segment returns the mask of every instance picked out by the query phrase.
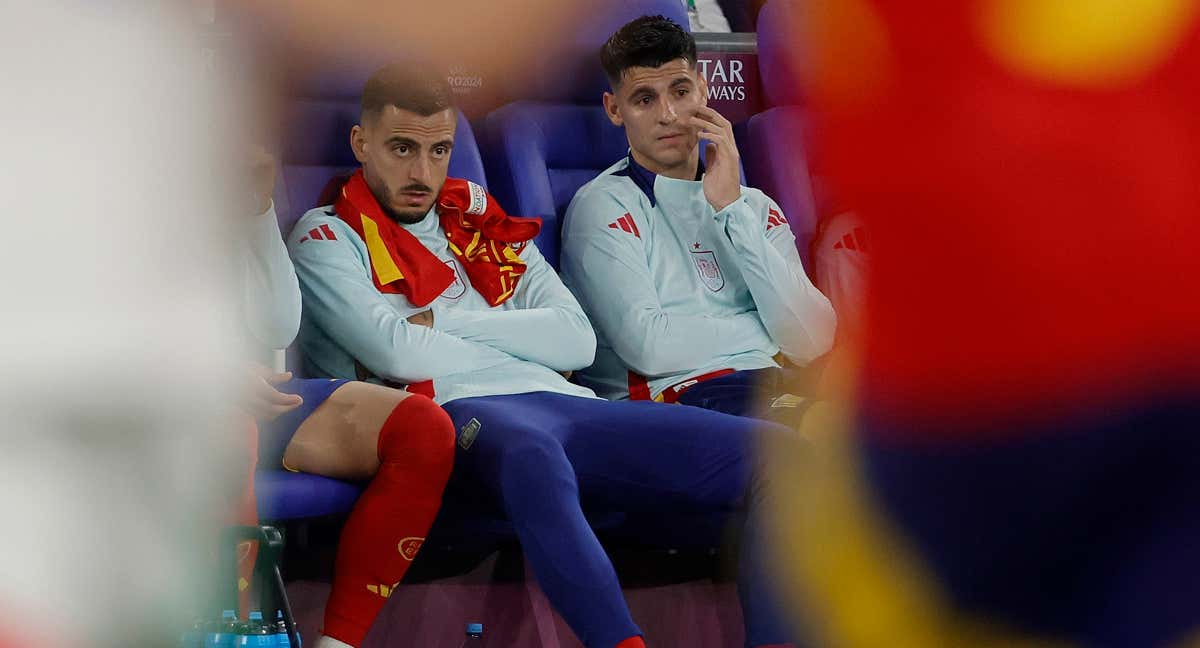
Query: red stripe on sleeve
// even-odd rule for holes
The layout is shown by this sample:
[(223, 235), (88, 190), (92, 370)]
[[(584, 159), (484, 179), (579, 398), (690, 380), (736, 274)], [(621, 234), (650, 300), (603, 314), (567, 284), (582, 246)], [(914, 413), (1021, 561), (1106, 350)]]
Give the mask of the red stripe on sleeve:
[(624, 217), (628, 222), (632, 229), (632, 233), (640, 239), (640, 231), (639, 231), (635, 221), (630, 214), (626, 213)]
[(337, 238), (327, 224), (320, 225), (320, 229), (327, 239), (328, 240), (337, 240)]

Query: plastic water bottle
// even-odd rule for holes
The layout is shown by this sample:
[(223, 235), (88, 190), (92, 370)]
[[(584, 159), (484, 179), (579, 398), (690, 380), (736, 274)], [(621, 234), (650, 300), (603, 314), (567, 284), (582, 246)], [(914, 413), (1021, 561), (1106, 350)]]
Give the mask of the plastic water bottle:
[(460, 648), (481, 648), (485, 645), (483, 639), (483, 623), (466, 623), (465, 631), (466, 637)]
[(276, 645), (274, 634), (274, 624), (264, 624), (261, 611), (251, 611), (248, 623), (243, 627), (243, 631), (238, 635), (235, 648), (268, 648)]
[(224, 610), (220, 621), (210, 625), (203, 642), (203, 648), (235, 648), (235, 643), (241, 628), (234, 610)]
[(696, 4), (696, 0), (685, 0), (690, 26), (693, 31), (704, 31), (703, 26), (700, 20), (700, 16), (698, 8)]

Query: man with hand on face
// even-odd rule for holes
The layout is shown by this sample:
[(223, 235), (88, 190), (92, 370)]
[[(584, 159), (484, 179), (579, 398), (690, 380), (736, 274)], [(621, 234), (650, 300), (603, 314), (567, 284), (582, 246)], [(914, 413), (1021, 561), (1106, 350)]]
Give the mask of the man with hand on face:
[(591, 364), (596, 340), (584, 312), (531, 241), (541, 227), (540, 220), (509, 217), (479, 185), (446, 176), (457, 124), (450, 87), (435, 71), (416, 65), (392, 65), (375, 72), (364, 88), (360, 121), (350, 132), (350, 145), (361, 166), (337, 193), (333, 205), (310, 210), (299, 222), (288, 242), (304, 296), (305, 321), (300, 342), (314, 370), (335, 377), (360, 377), (428, 394), (448, 412), (458, 432), (454, 478), (510, 519), (544, 593), (587, 647), (642, 648), (643, 640), (628, 611), (613, 567), (583, 515), (582, 505), (643, 512), (746, 510), (739, 583), (748, 646), (787, 645), (787, 633), (771, 601), (757, 523), (766, 490), (753, 455), (762, 434), (787, 436), (785, 427), (694, 408), (665, 408), (649, 403), (616, 403), (597, 398), (591, 390), (568, 382), (563, 374)]
[[(780, 396), (788, 379), (781, 365), (804, 367), (831, 349), (837, 320), (828, 299), (815, 288), (806, 275), (785, 215), (776, 203), (760, 191), (741, 186), (739, 157), (730, 122), (707, 106), (707, 84), (696, 68), (696, 49), (693, 37), (666, 17), (639, 17), (618, 30), (601, 49), (601, 62), (613, 88), (602, 99), (611, 122), (624, 128), (630, 147), (629, 154), (579, 190), (567, 211), (563, 231), (562, 271), (565, 283), (573, 290), (598, 330), (596, 364), (581, 373), (580, 380), (606, 398), (679, 402), (739, 415), (759, 414), (756, 395)], [(700, 140), (705, 141), (707, 168), (700, 160)]]

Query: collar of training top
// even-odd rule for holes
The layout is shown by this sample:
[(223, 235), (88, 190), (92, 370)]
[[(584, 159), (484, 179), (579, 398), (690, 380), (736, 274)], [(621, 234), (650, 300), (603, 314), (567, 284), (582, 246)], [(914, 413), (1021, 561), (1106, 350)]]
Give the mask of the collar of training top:
[[(630, 177), (633, 182), (639, 187), (648, 198), (652, 207), (656, 207), (656, 200), (654, 189), (656, 174), (637, 163), (630, 152), (627, 156), (627, 167), (613, 173), (613, 175)], [(705, 172), (704, 162), (700, 159), (694, 181), (701, 181)]]

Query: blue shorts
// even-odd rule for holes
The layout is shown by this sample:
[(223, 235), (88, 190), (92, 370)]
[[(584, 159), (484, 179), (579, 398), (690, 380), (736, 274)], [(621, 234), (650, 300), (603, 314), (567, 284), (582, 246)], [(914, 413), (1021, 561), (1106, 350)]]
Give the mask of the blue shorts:
[(258, 465), (260, 469), (278, 469), (284, 467), (282, 461), (287, 446), (302, 423), (335, 391), (349, 381), (342, 379), (293, 379), (275, 386), (278, 391), (302, 396), (303, 404), (271, 421), (259, 421), (259, 456)]

